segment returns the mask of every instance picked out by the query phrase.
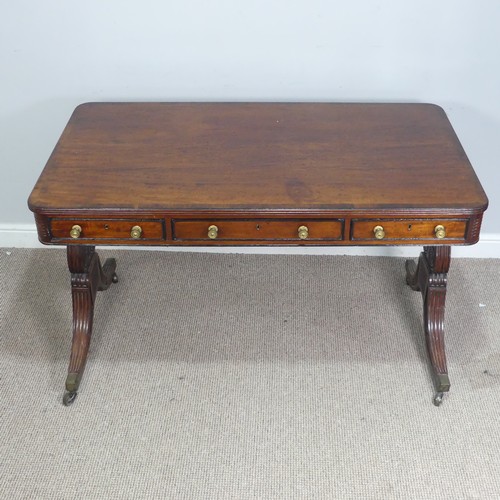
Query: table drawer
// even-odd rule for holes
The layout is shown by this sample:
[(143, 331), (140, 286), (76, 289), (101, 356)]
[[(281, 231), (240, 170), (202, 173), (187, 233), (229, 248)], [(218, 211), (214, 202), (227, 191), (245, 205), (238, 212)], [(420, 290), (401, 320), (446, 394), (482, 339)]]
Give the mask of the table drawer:
[[(50, 231), (54, 239), (79, 239), (83, 240), (88, 239), (111, 240), (119, 239), (124, 240), (164, 240), (163, 220), (121, 219), (52, 219), (50, 223)], [(76, 226), (80, 227), (80, 231), (76, 230), (72, 232), (72, 229)]]
[(288, 241), (341, 240), (343, 232), (343, 220), (309, 220), (305, 219), (287, 220), (266, 219), (238, 220), (206, 219), (202, 220), (172, 220), (173, 240), (200, 240), (215, 241), (219, 240), (258, 241)]
[(351, 240), (364, 241), (370, 241), (415, 240), (434, 240), (438, 241), (443, 240), (465, 240), (467, 225), (467, 220), (457, 219), (439, 220), (441, 219), (399, 219), (395, 220), (381, 219), (360, 219), (351, 221)]

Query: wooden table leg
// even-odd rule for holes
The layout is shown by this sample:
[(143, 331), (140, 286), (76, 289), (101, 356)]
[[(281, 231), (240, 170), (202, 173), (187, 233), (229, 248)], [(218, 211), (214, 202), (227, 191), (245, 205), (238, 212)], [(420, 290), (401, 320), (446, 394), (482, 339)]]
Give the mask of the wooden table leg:
[(66, 406), (72, 403), (76, 397), (78, 389), (85, 366), (91, 337), (95, 298), (98, 291), (107, 289), (111, 284), (118, 281), (115, 271), (116, 267), (116, 259), (107, 259), (102, 267), (94, 246), (80, 245), (68, 245), (67, 250), (68, 267), (71, 273), (71, 282), (73, 313), (73, 332), (71, 353), (66, 384), (66, 391), (63, 398), (63, 402)]
[(433, 401), (436, 406), (440, 405), (444, 395), (450, 388), (450, 381), (448, 375), (444, 339), (444, 318), (447, 278), (451, 257), (451, 246), (427, 246), (420, 255), (417, 266), (412, 260), (406, 261), (407, 283), (414, 290), (422, 292), (424, 315), (424, 326), (427, 348), (432, 368), (436, 392)]

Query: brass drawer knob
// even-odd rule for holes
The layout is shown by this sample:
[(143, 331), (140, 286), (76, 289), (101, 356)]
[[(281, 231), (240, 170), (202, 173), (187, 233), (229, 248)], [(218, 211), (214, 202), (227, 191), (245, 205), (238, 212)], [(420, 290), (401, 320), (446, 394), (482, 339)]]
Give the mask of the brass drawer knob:
[(70, 237), (76, 239), (80, 237), (82, 230), (81, 226), (77, 225), (73, 225), (70, 231)]
[(141, 237), (142, 233), (142, 228), (139, 226), (137, 225), (132, 227), (130, 235), (132, 239), (138, 239)]
[(303, 240), (308, 238), (308, 227), (306, 226), (300, 226), (298, 229), (298, 237)]
[(218, 227), (215, 225), (210, 225), (208, 229), (208, 238), (212, 239), (216, 239), (218, 235)]
[(373, 230), (374, 234), (376, 239), (380, 240), (384, 238), (385, 236), (385, 232), (382, 226), (375, 226)]
[(446, 233), (445, 229), (443, 225), (437, 225), (434, 229), (435, 234), (438, 239), (442, 239), (446, 237)]

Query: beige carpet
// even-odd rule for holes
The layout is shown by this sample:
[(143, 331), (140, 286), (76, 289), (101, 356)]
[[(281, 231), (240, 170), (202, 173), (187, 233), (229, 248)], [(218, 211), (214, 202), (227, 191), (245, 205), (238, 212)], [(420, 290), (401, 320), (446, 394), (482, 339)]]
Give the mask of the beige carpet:
[(433, 389), (427, 366), (422, 329), (421, 296), (404, 285), (404, 260), (395, 258), (195, 254), (148, 251), (101, 251), (101, 257), (117, 256), (120, 282), (98, 296), (90, 356), (81, 389), (73, 406), (66, 408), (61, 403), (70, 345), (71, 301), (64, 250), (3, 249), (0, 253), (1, 310), (0, 377), (0, 498), (10, 499), (338, 499), (500, 499), (500, 260), (455, 259), (449, 275), (446, 321), (448, 364), (453, 389), (440, 408), (432, 406)]

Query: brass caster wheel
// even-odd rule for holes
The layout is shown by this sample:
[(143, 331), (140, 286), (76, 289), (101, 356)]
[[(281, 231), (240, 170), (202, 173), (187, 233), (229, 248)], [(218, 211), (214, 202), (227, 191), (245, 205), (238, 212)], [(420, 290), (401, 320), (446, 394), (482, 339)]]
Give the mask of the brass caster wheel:
[(440, 406), (443, 400), (444, 394), (443, 392), (439, 392), (437, 393), (436, 393), (433, 399), (433, 404), (436, 406)]
[(116, 273), (113, 273), (112, 278), (112, 282), (114, 283), (118, 283), (119, 279), (118, 281), (118, 277)]
[(63, 398), (63, 402), (64, 406), (68, 406), (72, 404), (76, 398), (77, 394), (77, 392), (75, 391), (70, 391), (72, 392), (66, 391), (64, 394)]

